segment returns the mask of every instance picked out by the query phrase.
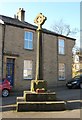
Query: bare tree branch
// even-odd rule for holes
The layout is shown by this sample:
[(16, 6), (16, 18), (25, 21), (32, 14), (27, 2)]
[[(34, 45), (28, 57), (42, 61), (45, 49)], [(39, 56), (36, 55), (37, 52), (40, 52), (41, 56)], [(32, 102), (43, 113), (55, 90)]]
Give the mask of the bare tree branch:
[(53, 31), (59, 34), (61, 34), (67, 36), (77, 34), (78, 31), (79, 33), (79, 30), (77, 28), (71, 29), (70, 25), (64, 23), (62, 19), (59, 20), (61, 21), (56, 21), (54, 25), (53, 25), (50, 27), (54, 30)]

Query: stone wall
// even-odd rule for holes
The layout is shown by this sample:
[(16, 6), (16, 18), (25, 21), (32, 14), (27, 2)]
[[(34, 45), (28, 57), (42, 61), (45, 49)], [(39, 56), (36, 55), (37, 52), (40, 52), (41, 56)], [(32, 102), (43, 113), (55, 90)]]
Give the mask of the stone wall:
[(73, 62), (72, 55), (72, 49), (74, 46), (75, 42), (72, 40), (64, 38), (65, 42), (65, 55), (58, 55), (58, 63), (64, 63), (65, 65), (65, 78), (67, 79), (63, 80), (58, 80), (58, 84), (61, 85), (67, 84), (66, 83), (67, 81), (72, 78), (72, 66)]
[(48, 82), (48, 86), (50, 87), (54, 86), (53, 87), (57, 85), (58, 70), (57, 67), (58, 69), (58, 64), (57, 49), (57, 37), (52, 35), (46, 34), (44, 34), (43, 37), (43, 61), (44, 65), (43, 63), (44, 68), (43, 72), (44, 70), (44, 80), (47, 80)]
[[(33, 50), (28, 50), (24, 49), (24, 31), (26, 31), (22, 28), (14, 27), (10, 26), (6, 26), (5, 45), (5, 50), (4, 48), (5, 53), (4, 60), (5, 61), (4, 64), (5, 62), (4, 67), (4, 76), (6, 76), (6, 58), (14, 58), (15, 60), (14, 81), (14, 89), (21, 90), (19, 89), (24, 89), (24, 90), (28, 88), (29, 90), (30, 84), (30, 80), (23, 80), (23, 74), (24, 60), (33, 60), (33, 79), (36, 79), (34, 78), (35, 72), (35, 65), (36, 53), (35, 55), (36, 51), (36, 36), (35, 31), (32, 31), (34, 34), (33, 46)], [(30, 29), (29, 31), (31, 31)], [(28, 29), (27, 30), (28, 32)]]
[[(15, 63), (14, 84), (14, 89), (19, 90), (23, 89), (25, 90), (30, 89), (30, 80), (23, 80), (23, 72), (24, 60), (32, 60), (33, 62), (33, 79), (35, 79), (35, 75), (36, 57), (36, 49), (37, 37), (36, 32), (32, 30), (15, 27), (7, 25), (6, 26), (6, 30), (4, 52), (5, 52), (4, 59), (4, 78), (6, 75), (6, 58), (13, 58), (15, 59)], [(71, 71), (72, 57), (72, 53), (71, 51), (74, 44), (74, 42), (73, 40), (65, 39), (65, 51), (67, 53), (63, 56), (58, 55), (58, 47), (57, 49), (58, 43), (58, 38), (57, 36), (44, 33), (42, 34), (43, 40), (43, 79), (48, 81), (48, 87), (52, 87), (60, 85), (64, 85), (66, 81), (59, 81), (58, 78), (58, 63), (61, 62), (62, 62), (66, 64), (66, 79), (69, 79), (71, 76)], [(24, 32), (25, 30), (30, 31), (32, 31), (34, 35), (33, 40), (33, 50), (28, 50), (24, 49)]]

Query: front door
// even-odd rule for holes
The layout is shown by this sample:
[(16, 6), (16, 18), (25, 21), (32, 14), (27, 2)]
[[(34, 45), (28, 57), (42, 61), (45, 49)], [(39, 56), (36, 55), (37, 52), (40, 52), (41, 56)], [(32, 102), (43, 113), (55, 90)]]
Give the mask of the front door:
[(10, 82), (13, 87), (14, 81), (14, 63), (15, 59), (11, 58), (7, 58), (6, 70), (7, 72), (6, 73), (6, 77)]

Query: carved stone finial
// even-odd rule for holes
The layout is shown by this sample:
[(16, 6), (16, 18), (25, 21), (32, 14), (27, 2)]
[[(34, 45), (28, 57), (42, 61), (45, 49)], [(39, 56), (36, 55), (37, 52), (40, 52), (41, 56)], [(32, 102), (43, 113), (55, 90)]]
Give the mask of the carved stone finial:
[(43, 15), (41, 14), (43, 13), (39, 13), (36, 17), (34, 21), (34, 24), (35, 22), (38, 26), (38, 30), (41, 30), (42, 28), (43, 23), (44, 25), (45, 20), (47, 20), (47, 18)]

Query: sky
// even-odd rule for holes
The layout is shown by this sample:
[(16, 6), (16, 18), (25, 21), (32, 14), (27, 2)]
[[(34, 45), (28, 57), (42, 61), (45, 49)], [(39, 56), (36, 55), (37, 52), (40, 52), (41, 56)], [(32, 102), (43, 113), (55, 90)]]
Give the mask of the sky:
[[(14, 14), (16, 14), (19, 8), (24, 8), (25, 12), (25, 21), (30, 23), (33, 24), (34, 24), (34, 20), (38, 13), (42, 13), (43, 15), (47, 17), (47, 19), (44, 24), (43, 27), (44, 28), (51, 30), (52, 30), (52, 26), (54, 25), (55, 21), (59, 21), (59, 20), (63, 19), (64, 23), (65, 23), (71, 26), (72, 30), (74, 28), (78, 28), (80, 31), (80, 4), (79, 0), (78, 2), (49, 2), (51, 1), (47, 2), (19, 2), (18, 0), (18, 2), (14, 0), (14, 2), (1, 2), (0, 5), (0, 14), (3, 15), (11, 17), (14, 17)], [(75, 36), (73, 36), (77, 39), (76, 42), (77, 46), (79, 46), (80, 36), (79, 38), (80, 34), (78, 31), (78, 34)]]

